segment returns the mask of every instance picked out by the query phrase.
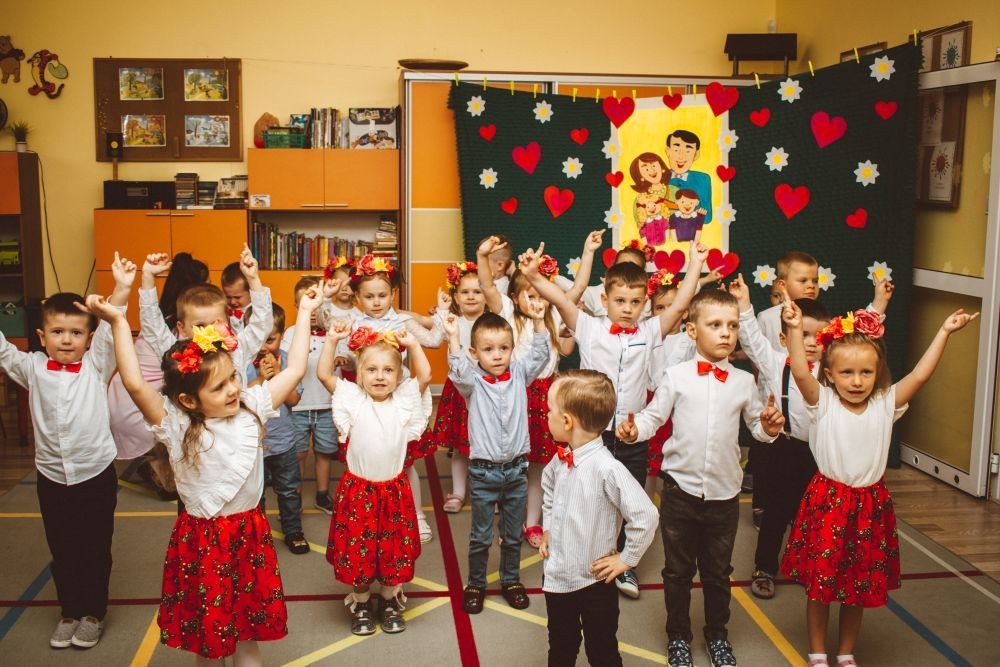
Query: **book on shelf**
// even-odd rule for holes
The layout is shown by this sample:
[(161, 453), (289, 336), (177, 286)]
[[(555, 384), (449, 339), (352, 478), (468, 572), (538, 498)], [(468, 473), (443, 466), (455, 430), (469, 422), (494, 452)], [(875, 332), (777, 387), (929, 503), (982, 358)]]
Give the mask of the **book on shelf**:
[(382, 243), (333, 236), (329, 237), (321, 234), (311, 235), (300, 232), (281, 232), (277, 224), (254, 221), (252, 225), (251, 249), (263, 270), (293, 270), (322, 271), (330, 259), (339, 256), (345, 256), (356, 260), (366, 254), (375, 254), (386, 258), (394, 263), (398, 263), (398, 246), (394, 241), (390, 247), (383, 238)]
[(247, 207), (248, 191), (248, 175), (236, 175), (220, 179), (215, 194), (215, 199), (214, 208), (219, 209), (244, 209)]
[(308, 144), (310, 148), (341, 148), (340, 121), (340, 113), (336, 108), (312, 108), (307, 123), (307, 130)]
[(199, 203), (197, 199), (198, 177), (198, 173), (188, 172), (180, 172), (175, 175), (175, 207), (179, 208), (193, 206)]

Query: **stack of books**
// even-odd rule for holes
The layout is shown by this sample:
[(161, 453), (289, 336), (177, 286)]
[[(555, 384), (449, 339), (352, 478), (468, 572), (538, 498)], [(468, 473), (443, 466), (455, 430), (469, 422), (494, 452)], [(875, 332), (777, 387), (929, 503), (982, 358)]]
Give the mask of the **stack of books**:
[(232, 177), (220, 179), (215, 195), (214, 209), (244, 209), (247, 207), (248, 193), (248, 175), (237, 175)]
[(384, 219), (379, 222), (375, 235), (373, 254), (379, 256), (383, 257), (395, 265), (398, 265), (398, 239), (397, 224), (394, 220), (388, 219)]
[(319, 235), (311, 236), (301, 232), (281, 233), (277, 224), (252, 222), (251, 249), (263, 270), (309, 270), (322, 271), (331, 258), (341, 256), (358, 259), (364, 255), (376, 252), (373, 242)]
[(345, 148), (342, 138), (340, 112), (333, 108), (312, 108), (307, 127), (307, 133), (310, 148)]
[(180, 172), (175, 175), (175, 207), (178, 209), (186, 208), (197, 205), (198, 174), (191, 172)]

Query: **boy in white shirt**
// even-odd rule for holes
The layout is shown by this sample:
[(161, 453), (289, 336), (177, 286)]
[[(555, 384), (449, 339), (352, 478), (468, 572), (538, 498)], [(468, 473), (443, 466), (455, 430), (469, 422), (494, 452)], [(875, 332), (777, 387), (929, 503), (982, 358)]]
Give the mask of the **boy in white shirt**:
[(697, 357), (666, 369), (650, 405), (618, 425), (617, 436), (624, 442), (646, 441), (669, 417), (673, 419), (673, 432), (664, 445), (660, 518), (665, 561), (663, 572), (665, 601), (667, 606), (668, 662), (669, 667), (693, 667), (690, 643), (693, 639), (689, 611), (692, 583), (696, 570), (700, 575), (705, 597), (705, 636), (713, 667), (736, 667), (726, 628), (729, 619), (731, 559), (739, 518), (739, 497), (742, 474), (738, 437), (740, 413), (758, 440), (772, 442), (785, 423), (771, 396), (766, 408), (762, 406), (751, 374), (730, 366), (728, 359), (736, 345), (739, 328), (738, 300), (726, 292), (708, 289), (691, 298), (686, 332), (696, 343)]

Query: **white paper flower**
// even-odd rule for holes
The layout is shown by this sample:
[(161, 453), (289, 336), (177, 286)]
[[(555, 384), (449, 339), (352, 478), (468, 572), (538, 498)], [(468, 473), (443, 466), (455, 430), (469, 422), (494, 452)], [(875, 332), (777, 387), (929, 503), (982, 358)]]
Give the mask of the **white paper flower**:
[(499, 179), (498, 174), (493, 168), (487, 168), (482, 171), (479, 177), (480, 179), (480, 184), (486, 189), (493, 189), (498, 181)]
[(875, 281), (879, 281), (884, 279), (888, 280), (891, 279), (892, 269), (888, 266), (886, 262), (881, 262), (875, 261), (872, 265), (868, 267), (868, 279)]
[(826, 267), (820, 266), (818, 270), (818, 285), (820, 289), (825, 291), (834, 286), (836, 275), (832, 271), (832, 270)]
[(578, 256), (569, 260), (565, 266), (569, 275), (575, 278), (576, 275), (579, 270), (581, 262), (581, 257)]
[(875, 183), (879, 175), (877, 164), (873, 164), (870, 160), (858, 163), (857, 169), (853, 173), (857, 176), (856, 181), (866, 187)]
[(774, 267), (767, 265), (757, 265), (756, 270), (753, 272), (754, 282), (762, 287), (768, 287), (774, 283), (776, 277)]
[(890, 60), (887, 55), (876, 58), (870, 68), (871, 72), (870, 76), (877, 81), (889, 80), (895, 71), (894, 64), (894, 60)]
[(473, 96), (467, 103), (467, 110), (470, 115), (476, 117), (481, 115), (485, 110), (486, 104), (481, 96)]
[(617, 227), (621, 222), (622, 218), (621, 213), (617, 208), (611, 208), (605, 212), (605, 222), (609, 228)]
[(765, 164), (769, 167), (769, 171), (780, 171), (788, 165), (789, 154), (785, 151), (783, 147), (773, 147), (766, 154)]
[(726, 153), (736, 146), (739, 139), (738, 135), (736, 134), (734, 130), (728, 130), (719, 134), (718, 144), (722, 152)]
[(790, 103), (799, 100), (803, 89), (797, 80), (788, 78), (782, 82), (778, 90), (781, 100), (782, 101)]
[(719, 221), (722, 224), (727, 226), (735, 220), (737, 211), (729, 203), (725, 203), (716, 208), (715, 215), (715, 219)]
[(568, 157), (563, 163), (562, 161), (563, 168), (562, 170), (566, 177), (576, 179), (582, 172), (583, 166), (578, 158), (572, 157)]
[(620, 152), (620, 148), (617, 144), (610, 140), (608, 140), (603, 142), (603, 147), (602, 151), (607, 159), (612, 159), (617, 157)]
[(550, 121), (553, 114), (552, 107), (547, 101), (541, 101), (536, 104), (534, 108), (534, 115), (535, 119), (542, 123)]

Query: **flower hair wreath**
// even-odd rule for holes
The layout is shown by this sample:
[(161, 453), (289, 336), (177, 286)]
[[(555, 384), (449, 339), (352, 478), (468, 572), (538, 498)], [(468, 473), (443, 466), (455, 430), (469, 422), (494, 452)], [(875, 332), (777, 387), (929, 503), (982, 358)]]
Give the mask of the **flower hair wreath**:
[(538, 268), (539, 274), (551, 281), (555, 279), (558, 275), (559, 267), (557, 260), (550, 255), (544, 254), (539, 259), (539, 266)]
[(399, 350), (400, 346), (393, 331), (378, 332), (368, 327), (362, 326), (355, 330), (348, 339), (347, 345), (349, 350), (357, 355), (362, 348), (381, 342), (383, 342)]
[(461, 279), (464, 275), (478, 271), (478, 267), (476, 263), (472, 262), (461, 262), (448, 265), (446, 272), (446, 281), (449, 287), (453, 290), (457, 288)]
[(359, 283), (363, 277), (368, 277), (373, 276), (379, 273), (385, 273), (390, 280), (395, 276), (396, 269), (388, 260), (369, 254), (364, 256), (354, 265), (354, 269), (351, 275), (351, 281), (355, 284)]
[(326, 280), (332, 279), (336, 271), (342, 268), (347, 267), (349, 275), (354, 264), (353, 260), (345, 256), (337, 256), (330, 259), (324, 269), (323, 275)]
[(665, 269), (662, 269), (655, 272), (647, 281), (647, 298), (652, 298), (661, 286), (666, 286), (675, 284), (676, 278), (674, 274)]
[(175, 352), (170, 356), (177, 361), (178, 371), (185, 374), (199, 371), (205, 354), (224, 351), (231, 353), (238, 348), (238, 340), (229, 327), (220, 321), (204, 327), (196, 326), (192, 328), (192, 337), (189, 343), (179, 352)]
[(827, 326), (816, 333), (816, 342), (825, 348), (829, 346), (832, 341), (841, 339), (847, 335), (853, 333), (863, 334), (876, 341), (884, 336), (885, 329), (881, 315), (868, 310), (859, 309), (842, 316), (834, 317)]

